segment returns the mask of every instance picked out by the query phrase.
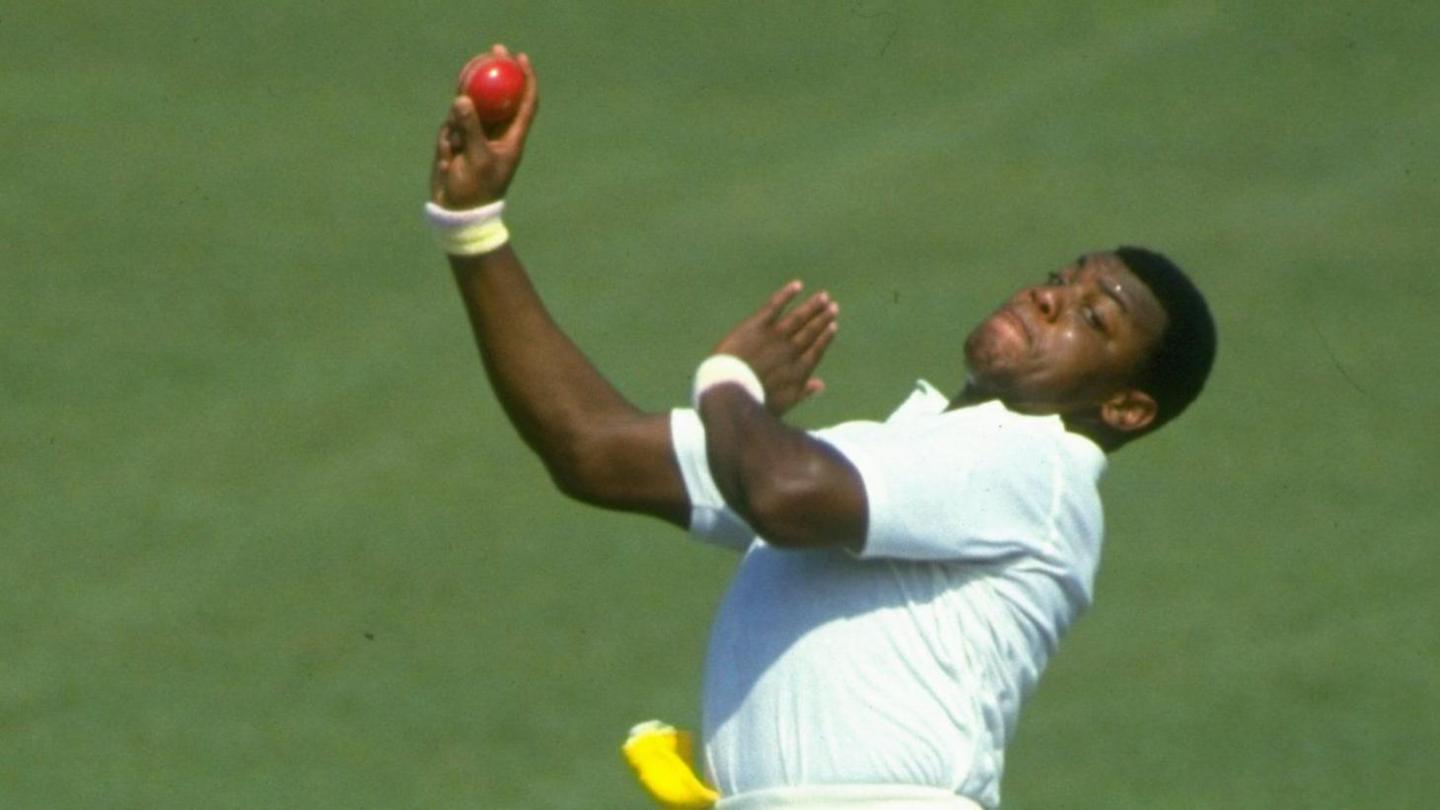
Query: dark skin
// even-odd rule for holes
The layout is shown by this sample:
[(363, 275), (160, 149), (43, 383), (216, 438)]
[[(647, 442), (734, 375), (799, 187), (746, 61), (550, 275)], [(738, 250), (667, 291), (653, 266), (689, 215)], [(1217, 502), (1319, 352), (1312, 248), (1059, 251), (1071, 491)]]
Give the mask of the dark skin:
[[(517, 432), (544, 463), (561, 492), (596, 506), (653, 515), (681, 527), (688, 526), (690, 503), (672, 451), (668, 413), (642, 411), (624, 398), (596, 369), (550, 317), (513, 248), (508, 245), (485, 255), (449, 258), (491, 385)], [(699, 402), (712, 474), (727, 503), (773, 546), (798, 548), (862, 547), (867, 519), (864, 486), (855, 468), (830, 446), (781, 421), (790, 408), (824, 388), (815, 373), (837, 330), (838, 307), (824, 291), (802, 298), (800, 283), (791, 281), (727, 334), (714, 349), (746, 360), (765, 386), (764, 406), (735, 384), (711, 387)], [(1096, 252), (1062, 269), (1050, 283), (1024, 289), (973, 330), (965, 345), (968, 382), (951, 407), (997, 398), (1021, 413), (1060, 414), (1071, 429), (1113, 449), (1117, 436), (1144, 430), (1154, 418), (1154, 400), (1129, 384), (1165, 326), (1164, 312), (1147, 290), (1112, 254)], [(503, 198), (517, 169), (538, 108), (538, 84), (528, 57), (517, 56), (527, 76), (526, 95), (513, 122), (485, 131), (468, 99), (459, 94), (438, 134), (431, 178), (431, 201), (450, 209), (467, 209)], [(499, 44), (491, 52), (509, 55)]]
[(1111, 252), (1085, 254), (1049, 276), (1046, 284), (1023, 288), (971, 332), (965, 343), (968, 380), (955, 404), (967, 404), (997, 397), (1018, 413), (1061, 414), (1070, 430), (1087, 436), (1109, 451), (1119, 444), (1125, 435), (1146, 429), (1156, 416), (1155, 400), (1132, 384), (1165, 328), (1168, 316), (1148, 288)]

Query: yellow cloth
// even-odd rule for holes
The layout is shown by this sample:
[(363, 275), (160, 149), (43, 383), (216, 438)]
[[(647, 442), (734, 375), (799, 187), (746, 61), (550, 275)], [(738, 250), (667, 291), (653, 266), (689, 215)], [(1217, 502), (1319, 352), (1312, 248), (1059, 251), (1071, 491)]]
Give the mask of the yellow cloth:
[(633, 727), (621, 751), (642, 786), (661, 807), (670, 810), (706, 810), (713, 807), (720, 796), (698, 778), (691, 766), (692, 748), (691, 735), (658, 721), (649, 721)]

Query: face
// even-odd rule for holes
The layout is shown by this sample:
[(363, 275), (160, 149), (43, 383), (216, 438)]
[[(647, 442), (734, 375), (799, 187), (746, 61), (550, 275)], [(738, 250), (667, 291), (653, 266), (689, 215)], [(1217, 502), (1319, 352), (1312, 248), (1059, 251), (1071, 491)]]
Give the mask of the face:
[(1112, 253), (1091, 253), (1051, 274), (1046, 283), (1022, 290), (971, 331), (964, 345), (971, 386), (1021, 412), (1070, 414), (1089, 411), (1128, 390), (1168, 322), (1163, 309), (1146, 286)]

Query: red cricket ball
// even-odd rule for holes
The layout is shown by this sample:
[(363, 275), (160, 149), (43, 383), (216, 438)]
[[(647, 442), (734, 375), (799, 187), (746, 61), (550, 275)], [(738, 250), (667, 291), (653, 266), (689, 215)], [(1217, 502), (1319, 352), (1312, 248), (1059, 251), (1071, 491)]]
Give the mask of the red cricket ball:
[(460, 85), (465, 93), (473, 102), (481, 121), (488, 124), (502, 123), (511, 119), (517, 111), (525, 89), (526, 79), (523, 69), (516, 60), (498, 56), (487, 56), (472, 60), (465, 66), (460, 76)]

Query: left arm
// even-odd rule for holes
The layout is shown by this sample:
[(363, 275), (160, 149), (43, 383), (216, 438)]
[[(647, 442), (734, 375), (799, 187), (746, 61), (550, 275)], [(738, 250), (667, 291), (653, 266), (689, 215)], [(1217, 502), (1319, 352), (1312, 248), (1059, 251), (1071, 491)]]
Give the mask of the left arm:
[(706, 431), (706, 447), (711, 474), (727, 503), (767, 542), (780, 547), (803, 548), (839, 546), (860, 550), (866, 532), (866, 502), (863, 482), (854, 467), (832, 447), (782, 422), (779, 417), (805, 397), (823, 389), (823, 382), (811, 376), (835, 332), (838, 307), (822, 292), (785, 314), (784, 308), (800, 291), (798, 282), (780, 289), (762, 309), (736, 327), (716, 348), (716, 352), (740, 357), (756, 372), (766, 391), (766, 405), (760, 404), (737, 384), (717, 385), (703, 394), (698, 410)]

